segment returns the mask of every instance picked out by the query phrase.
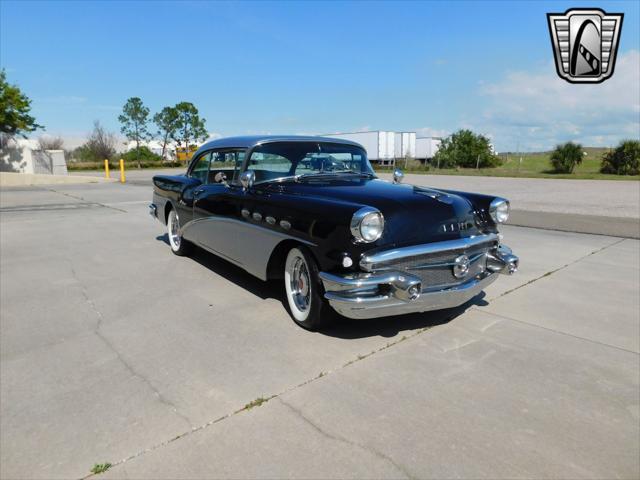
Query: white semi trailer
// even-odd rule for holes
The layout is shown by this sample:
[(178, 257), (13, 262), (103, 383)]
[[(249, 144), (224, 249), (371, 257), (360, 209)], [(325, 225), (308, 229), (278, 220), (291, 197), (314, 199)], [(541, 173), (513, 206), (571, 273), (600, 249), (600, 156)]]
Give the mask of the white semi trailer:
[(379, 163), (384, 165), (393, 163), (395, 154), (395, 133), (388, 131), (368, 131), (362, 132), (341, 133), (322, 135), (328, 137), (339, 138), (354, 141), (362, 145), (367, 152), (368, 157), (370, 161)]
[(395, 135), (395, 144), (394, 155), (396, 159), (403, 158), (416, 158), (416, 132), (396, 132)]
[(422, 160), (427, 160), (432, 158), (438, 150), (440, 146), (442, 139), (439, 137), (420, 137), (416, 139), (416, 153), (415, 158)]

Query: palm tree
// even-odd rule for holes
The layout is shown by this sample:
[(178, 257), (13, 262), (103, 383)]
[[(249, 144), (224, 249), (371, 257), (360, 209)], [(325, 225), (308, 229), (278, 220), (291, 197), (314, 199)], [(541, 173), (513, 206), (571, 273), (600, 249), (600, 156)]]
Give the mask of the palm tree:
[(581, 144), (571, 142), (567, 142), (563, 144), (557, 145), (550, 157), (554, 172), (559, 173), (573, 173), (576, 166), (582, 162), (583, 156), (583, 149)]

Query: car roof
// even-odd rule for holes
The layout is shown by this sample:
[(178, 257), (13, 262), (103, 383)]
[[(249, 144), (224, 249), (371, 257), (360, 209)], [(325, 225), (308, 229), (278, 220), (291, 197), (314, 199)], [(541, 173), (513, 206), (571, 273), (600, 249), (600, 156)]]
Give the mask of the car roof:
[(287, 135), (254, 135), (252, 136), (241, 136), (220, 138), (215, 140), (210, 141), (202, 145), (198, 150), (207, 150), (215, 148), (252, 148), (263, 143), (282, 142), (322, 142), (351, 145), (361, 147), (357, 142), (339, 138), (315, 136)]

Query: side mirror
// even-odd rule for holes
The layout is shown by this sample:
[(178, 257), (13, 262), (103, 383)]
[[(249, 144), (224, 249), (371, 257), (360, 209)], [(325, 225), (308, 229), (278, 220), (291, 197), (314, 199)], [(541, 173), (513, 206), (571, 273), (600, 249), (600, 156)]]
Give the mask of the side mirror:
[(240, 182), (242, 186), (245, 191), (252, 187), (254, 183), (255, 179), (255, 172), (250, 170), (246, 170), (248, 171), (243, 172), (240, 177)]
[(401, 169), (398, 168), (393, 171), (393, 182), (394, 184), (398, 184), (402, 182), (404, 177), (404, 174)]

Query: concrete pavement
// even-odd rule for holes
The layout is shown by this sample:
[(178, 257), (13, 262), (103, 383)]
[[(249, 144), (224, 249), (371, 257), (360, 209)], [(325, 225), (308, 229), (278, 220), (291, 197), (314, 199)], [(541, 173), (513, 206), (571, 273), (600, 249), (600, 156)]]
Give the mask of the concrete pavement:
[(74, 184), (112, 182), (116, 179), (108, 179), (95, 175), (60, 175), (38, 174), (4, 172), (0, 172), (0, 187), (12, 187), (30, 185)]
[[(80, 478), (96, 463), (116, 463), (104, 476), (120, 478), (398, 478), (639, 477), (640, 393), (639, 379), (640, 243), (635, 240), (506, 226), (505, 240), (522, 258), (522, 270), (514, 277), (502, 277), (470, 305), (458, 310), (366, 321), (346, 321), (323, 333), (306, 332), (295, 326), (284, 309), (280, 285), (262, 282), (208, 253), (198, 252), (190, 259), (171, 255), (161, 225), (147, 216), (148, 185), (94, 185), (0, 190), (0, 477), (5, 478)], [(243, 407), (260, 397), (269, 401), (249, 409)]]

